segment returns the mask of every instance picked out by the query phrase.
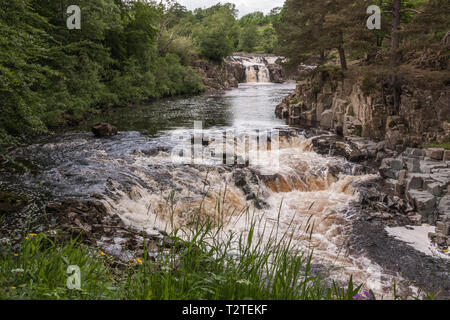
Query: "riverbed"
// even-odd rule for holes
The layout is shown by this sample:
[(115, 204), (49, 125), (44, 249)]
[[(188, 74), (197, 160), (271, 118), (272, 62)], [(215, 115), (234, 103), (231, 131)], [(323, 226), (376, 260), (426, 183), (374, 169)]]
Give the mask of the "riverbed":
[[(371, 228), (354, 225), (356, 213), (353, 204), (359, 200), (356, 184), (373, 179), (374, 175), (355, 169), (355, 165), (341, 158), (320, 155), (312, 151), (311, 142), (299, 128), (291, 128), (275, 116), (275, 106), (295, 88), (295, 84), (248, 83), (223, 94), (194, 96), (160, 100), (147, 105), (110, 111), (82, 126), (42, 138), (27, 147), (17, 150), (15, 155), (32, 163), (35, 170), (19, 176), (4, 177), (3, 182), (34, 194), (45, 192), (51, 201), (100, 199), (111, 214), (119, 216), (125, 224), (148, 233), (158, 230), (170, 233), (174, 228), (186, 228), (193, 219), (200, 214), (209, 217), (223, 226), (225, 232), (248, 233), (254, 221), (256, 236), (264, 242), (288, 233), (297, 247), (308, 252), (314, 250), (314, 263), (328, 277), (343, 281), (353, 275), (354, 281), (375, 292), (378, 297), (392, 298), (392, 283), (402, 283), (404, 294), (417, 294), (418, 290), (411, 278), (415, 275), (404, 275), (383, 264), (383, 254), (370, 252), (371, 243), (364, 244), (364, 233)], [(109, 139), (95, 138), (89, 128), (99, 120), (118, 126), (119, 134)], [(446, 262), (420, 252), (419, 265), (428, 266), (439, 263), (445, 266)], [(400, 253), (411, 257), (415, 247), (404, 249), (401, 240), (395, 248), (403, 247)], [(198, 155), (190, 142), (194, 141), (200, 136), (200, 148)], [(242, 137), (256, 141), (255, 145), (236, 142)], [(362, 239), (354, 250), (355, 229), (357, 239)], [(395, 240), (393, 236), (383, 235), (384, 239)], [(380, 237), (383, 226), (378, 226), (377, 232)]]

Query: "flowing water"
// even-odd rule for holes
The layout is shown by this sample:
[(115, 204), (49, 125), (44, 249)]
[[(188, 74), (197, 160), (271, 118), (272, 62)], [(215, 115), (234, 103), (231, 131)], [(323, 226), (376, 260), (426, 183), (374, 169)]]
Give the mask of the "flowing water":
[(281, 57), (247, 57), (235, 56), (230, 59), (240, 62), (246, 69), (246, 83), (270, 83), (270, 72), (267, 66), (269, 64), (273, 64)]
[[(385, 294), (395, 277), (384, 272), (381, 267), (363, 256), (353, 256), (347, 253), (347, 240), (352, 231), (351, 201), (357, 201), (357, 192), (350, 186), (354, 181), (367, 179), (371, 176), (353, 176), (353, 165), (342, 159), (321, 156), (311, 151), (311, 141), (296, 132), (280, 134), (279, 149), (273, 148), (274, 140), (261, 141), (256, 146), (231, 144), (235, 155), (230, 165), (222, 164), (222, 156), (213, 152), (218, 144), (222, 144), (221, 136), (226, 141), (236, 141), (235, 137), (254, 137), (268, 130), (278, 129), (286, 133), (289, 129), (282, 120), (276, 119), (274, 112), (275, 106), (294, 89), (295, 84), (260, 84), (250, 83), (221, 95), (198, 96), (163, 100), (131, 109), (120, 109), (101, 116), (102, 120), (118, 126), (120, 134), (110, 139), (97, 139), (89, 132), (90, 124), (71, 132), (61, 132), (18, 151), (18, 155), (34, 163), (38, 168), (39, 174), (25, 174), (19, 181), (31, 188), (38, 184), (46, 188), (55, 198), (102, 199), (112, 214), (118, 214), (126, 224), (151, 232), (155, 228), (169, 231), (174, 227), (184, 227), (198, 214), (207, 215), (225, 225), (225, 229), (244, 233), (249, 231), (249, 214), (258, 221), (257, 236), (267, 240), (268, 233), (263, 230), (277, 230), (278, 236), (291, 230), (295, 243), (306, 250), (314, 249), (315, 263), (327, 267), (334, 278), (347, 278), (353, 273), (354, 279), (379, 294)], [(204, 130), (202, 139), (201, 156), (200, 161), (192, 162), (192, 155), (179, 149), (180, 141), (190, 141), (195, 138), (194, 121), (202, 121)], [(237, 158), (244, 159), (244, 165), (233, 165)], [(245, 160), (257, 156), (259, 161)], [(225, 148), (224, 154), (231, 152)]]

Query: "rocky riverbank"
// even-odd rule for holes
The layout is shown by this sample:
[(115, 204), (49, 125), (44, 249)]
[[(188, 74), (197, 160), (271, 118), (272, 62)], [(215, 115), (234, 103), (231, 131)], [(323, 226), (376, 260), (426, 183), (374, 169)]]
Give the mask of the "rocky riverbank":
[[(87, 130), (44, 138), (32, 145), (14, 151), (15, 157), (27, 159), (37, 167), (34, 171), (20, 174), (2, 173), (2, 189), (9, 194), (24, 194), (27, 200), (20, 205), (19, 198), (10, 197), (11, 205), (4, 205), (7, 218), (3, 220), (0, 230), (2, 240), (21, 241), (28, 232), (37, 233), (61, 229), (68, 234), (78, 235), (86, 242), (122, 263), (133, 257), (140, 257), (144, 238), (150, 258), (172, 246), (171, 238), (164, 233), (178, 227), (189, 227), (202, 208), (201, 216), (217, 219), (218, 223), (224, 219), (233, 219), (227, 224), (232, 232), (247, 232), (246, 222), (250, 216), (238, 214), (235, 210), (257, 214), (261, 221), (257, 234), (263, 234), (264, 225), (282, 235), (293, 221), (296, 229), (295, 242), (303, 248), (314, 246), (317, 259), (312, 263), (323, 266), (330, 274), (329, 279), (340, 279), (353, 275), (354, 280), (376, 290), (377, 296), (391, 295), (391, 282), (406, 279), (401, 291), (407, 294), (414, 280), (419, 282), (421, 288), (433, 292), (443, 289), (444, 297), (449, 291), (448, 276), (449, 264), (425, 253), (421, 254), (410, 245), (387, 234), (391, 228), (422, 227), (408, 201), (396, 194), (392, 185), (378, 175), (379, 165), (384, 158), (397, 158), (400, 154), (387, 148), (385, 143), (360, 137), (340, 136), (318, 128), (285, 128), (280, 130), (281, 154), (279, 171), (274, 170), (265, 162), (262, 166), (248, 164), (212, 165), (175, 165), (170, 156), (178, 136), (191, 137), (188, 120), (186, 129), (172, 131), (157, 137), (149, 137), (134, 131), (120, 131), (115, 135), (99, 138)], [(245, 86), (225, 96), (217, 95), (215, 100), (208, 96), (167, 101), (163, 106), (168, 116), (171, 109), (191, 111), (196, 106), (200, 112), (193, 115), (214, 113), (218, 125), (223, 126), (218, 114), (235, 99), (235, 113), (247, 127), (253, 117), (261, 120), (261, 109), (248, 107), (257, 94), (264, 94), (257, 104), (268, 102), (265, 112), (269, 113), (294, 86), (266, 85)], [(438, 285), (429, 286), (429, 275), (419, 270), (434, 270), (436, 264), (439, 275)], [(303, 222), (308, 220), (314, 218), (315, 232), (305, 234)], [(202, 142), (203, 153), (207, 156), (215, 145)], [(211, 137), (224, 132), (208, 129), (206, 136)], [(282, 121), (275, 120), (271, 127), (282, 126)], [(139, 128), (133, 121), (128, 130)], [(162, 108), (158, 104), (155, 108), (156, 115)], [(397, 266), (395, 261), (404, 261), (404, 265)], [(420, 261), (421, 269), (412, 263)], [(277, 95), (276, 103), (269, 99)], [(219, 198), (221, 211), (217, 213)]]
[(317, 127), (335, 132), (339, 135), (363, 137), (377, 141), (386, 141), (386, 147), (391, 150), (404, 151), (406, 147), (422, 147), (429, 143), (442, 143), (450, 141), (450, 87), (448, 83), (450, 76), (449, 72), (428, 71), (409, 68), (397, 71), (394, 76), (386, 70), (376, 72), (371, 69), (377, 70), (378, 66), (365, 67), (357, 66), (347, 72), (344, 78), (339, 70), (331, 66), (321, 70), (316, 70), (307, 78), (299, 82), (295, 91), (284, 99), (276, 109), (277, 116), (286, 119), (290, 124)]
[[(417, 80), (410, 77), (383, 78), (380, 89), (375, 85), (369, 90), (367, 86), (367, 80), (343, 79), (333, 70), (316, 73), (298, 84), (296, 90), (284, 99), (275, 111), (277, 116), (285, 119), (289, 124), (307, 128), (317, 128), (323, 131), (323, 135), (313, 138), (313, 150), (324, 155), (341, 156), (352, 162), (357, 162), (379, 174), (379, 180), (376, 184), (377, 188), (367, 189), (367, 185), (362, 185), (358, 188), (365, 199), (361, 203), (370, 204), (369, 210), (362, 210), (358, 215), (370, 213), (367, 218), (357, 220), (354, 226), (355, 230), (370, 229), (378, 229), (378, 243), (383, 243), (401, 253), (400, 246), (392, 247), (392, 238), (387, 236), (383, 226), (390, 226), (394, 220), (398, 225), (409, 226), (431, 225), (436, 227), (426, 235), (436, 247), (436, 251), (447, 251), (450, 244), (450, 151), (443, 148), (423, 148), (428, 144), (446, 144), (450, 139), (450, 87), (444, 84), (437, 85), (436, 78), (433, 84), (418, 89)], [(372, 257), (376, 260), (385, 255), (385, 261), (393, 261), (389, 255), (378, 250)], [(355, 236), (355, 248), (359, 241), (366, 241), (360, 236)], [(374, 219), (380, 221), (376, 225), (366, 222)], [(355, 204), (354, 209), (358, 210), (359, 204)]]
[(397, 195), (405, 198), (411, 207), (410, 211), (418, 213), (417, 218), (419, 222), (428, 223), (436, 226), (436, 232), (429, 234), (430, 239), (439, 246), (443, 248), (450, 247), (450, 151), (442, 149), (419, 149), (407, 148), (406, 151), (393, 158), (387, 158), (383, 159), (380, 169), (381, 176), (386, 179), (391, 184)]

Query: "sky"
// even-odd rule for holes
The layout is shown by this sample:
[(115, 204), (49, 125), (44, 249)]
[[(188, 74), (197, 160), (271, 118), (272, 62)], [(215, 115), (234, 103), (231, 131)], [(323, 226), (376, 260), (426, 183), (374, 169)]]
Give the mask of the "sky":
[(196, 8), (207, 8), (213, 6), (219, 2), (223, 3), (227, 3), (227, 2), (236, 4), (236, 7), (239, 11), (239, 17), (255, 11), (261, 11), (265, 13), (265, 14), (269, 13), (272, 8), (276, 7), (280, 7), (284, 4), (285, 0), (178, 0), (179, 3), (187, 7), (187, 9), (192, 10)]

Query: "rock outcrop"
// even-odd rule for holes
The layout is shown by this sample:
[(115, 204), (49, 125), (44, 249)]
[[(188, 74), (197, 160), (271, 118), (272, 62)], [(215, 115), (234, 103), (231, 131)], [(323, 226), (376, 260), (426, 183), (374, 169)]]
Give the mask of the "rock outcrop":
[(389, 181), (398, 196), (405, 198), (410, 204), (412, 209), (419, 214), (418, 221), (436, 225), (436, 232), (429, 235), (432, 241), (438, 245), (443, 247), (450, 246), (450, 161), (444, 161), (444, 149), (429, 149), (425, 150), (421, 149), (408, 148), (396, 158), (387, 158), (383, 159), (380, 169), (380, 175)]
[(283, 68), (278, 64), (268, 64), (267, 66), (269, 70), (271, 83), (272, 82), (275, 83), (281, 83), (285, 82), (286, 78), (286, 76)]
[(238, 86), (239, 82), (245, 82), (245, 68), (237, 63), (227, 61), (221, 64), (199, 59), (193, 63), (193, 66), (197, 71), (203, 79), (203, 83), (209, 92), (222, 91), (229, 90), (234, 87)]
[(114, 136), (118, 134), (118, 129), (115, 127), (107, 123), (98, 123), (92, 127), (92, 131), (96, 137), (102, 137), (100, 138), (110, 137)]
[(306, 80), (299, 82), (295, 91), (284, 99), (282, 103), (276, 107), (276, 115), (287, 120), (289, 124), (316, 127), (334, 131), (345, 136), (358, 136), (380, 141), (386, 140), (386, 147), (391, 150), (403, 151), (405, 147), (421, 147), (425, 144), (431, 142), (441, 143), (450, 141), (450, 87), (442, 82), (437, 86), (418, 84), (414, 77), (386, 76), (376, 84), (366, 79), (342, 79), (342, 74), (336, 71), (320, 71)]

